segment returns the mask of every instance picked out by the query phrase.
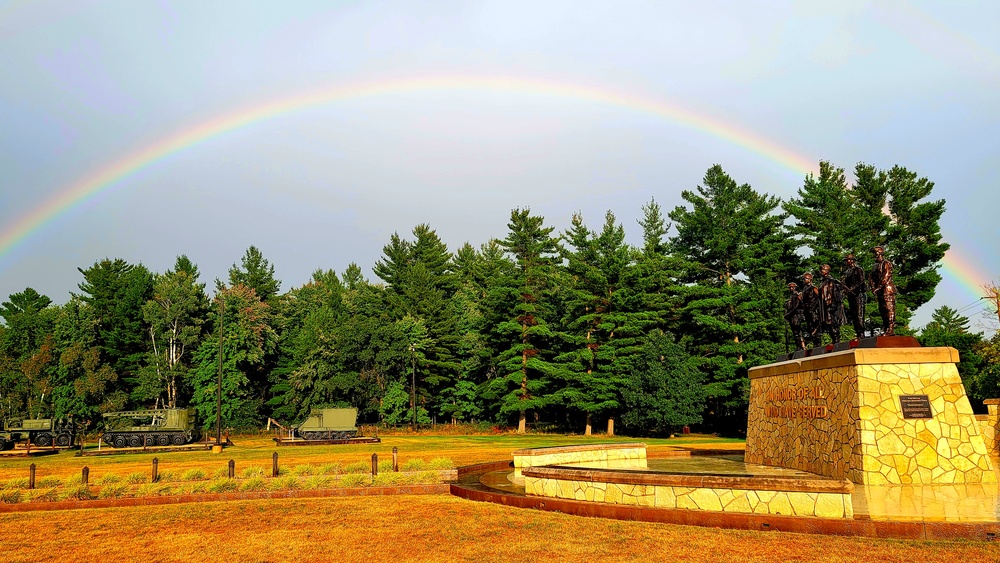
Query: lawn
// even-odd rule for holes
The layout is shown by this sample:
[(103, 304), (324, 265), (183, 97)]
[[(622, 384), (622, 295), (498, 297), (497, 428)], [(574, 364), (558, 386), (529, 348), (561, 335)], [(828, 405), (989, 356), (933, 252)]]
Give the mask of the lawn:
[[(446, 495), (248, 500), (186, 504), (0, 514), (0, 558), (4, 561), (332, 561), (667, 561), (940, 561), (969, 563), (1000, 560), (1000, 545), (976, 542), (915, 542), (728, 530), (587, 518), (468, 501)], [(608, 441), (607, 437), (543, 435), (448, 436), (444, 435), (385, 435), (381, 444), (276, 448), (266, 437), (234, 437), (235, 446), (218, 455), (207, 452), (144, 454), (79, 458), (67, 452), (35, 459), (0, 459), (0, 483), (26, 476), (28, 463), (37, 464), (39, 479), (47, 475), (69, 478), (87, 464), (93, 484), (110, 474), (121, 476), (148, 471), (153, 457), (159, 458), (160, 471), (215, 473), (233, 458), (238, 473), (248, 467), (270, 467), (272, 452), (279, 451), (279, 463), (288, 470), (370, 462), (371, 453), (379, 453), (380, 460), (391, 459), (391, 448), (398, 447), (400, 462), (448, 458), (457, 466), (509, 458), (513, 449)], [(645, 440), (651, 457), (675, 447), (739, 447), (741, 443), (707, 436), (688, 436), (669, 440)], [(617, 441), (637, 441), (629, 438), (613, 438)]]

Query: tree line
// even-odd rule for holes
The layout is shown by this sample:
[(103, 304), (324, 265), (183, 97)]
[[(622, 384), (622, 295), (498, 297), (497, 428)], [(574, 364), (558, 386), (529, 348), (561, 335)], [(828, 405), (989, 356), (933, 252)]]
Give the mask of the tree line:
[[(357, 263), (340, 272), (318, 268), (308, 283), (283, 292), (272, 265), (254, 245), (208, 293), (197, 266), (182, 254), (169, 271), (157, 273), (120, 259), (105, 259), (79, 271), (84, 281), (63, 306), (27, 287), (0, 306), (0, 413), (4, 417), (71, 414), (95, 427), (102, 412), (153, 406), (194, 406), (205, 424), (215, 419), (217, 382), (222, 372), (222, 421), (228, 427), (260, 427), (268, 416), (285, 422), (302, 420), (313, 407), (357, 406), (362, 421), (393, 424), (465, 421), (517, 426), (520, 431), (533, 424), (589, 433), (594, 424), (621, 425), (632, 435), (673, 433), (687, 424), (718, 432), (739, 432), (745, 424), (749, 367), (771, 362), (790, 345), (782, 311), (786, 283), (826, 262), (837, 268), (849, 251), (870, 271), (870, 247), (882, 245), (896, 269), (898, 322), (905, 334), (912, 311), (930, 299), (940, 278), (936, 268), (948, 247), (938, 229), (945, 201), (929, 199), (934, 184), (900, 166), (885, 170), (858, 163), (850, 186), (842, 169), (823, 161), (817, 174), (808, 174), (796, 197), (786, 201), (735, 181), (718, 164), (708, 169), (700, 186), (680, 193), (684, 203), (666, 212), (652, 199), (641, 208), (642, 243), (631, 246), (612, 210), (595, 229), (577, 212), (562, 233), (527, 208), (512, 210), (506, 232), (477, 247), (467, 243), (451, 251), (429, 224), (417, 224), (408, 235), (392, 234), (372, 269), (377, 280), (366, 279)], [(996, 360), (978, 363), (976, 373), (993, 370), (978, 392), (996, 395)]]

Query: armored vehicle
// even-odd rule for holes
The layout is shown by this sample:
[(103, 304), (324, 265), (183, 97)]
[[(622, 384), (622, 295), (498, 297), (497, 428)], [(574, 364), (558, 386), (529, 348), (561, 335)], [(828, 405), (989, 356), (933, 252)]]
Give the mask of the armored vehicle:
[(323, 408), (321, 409), (312, 409), (309, 417), (294, 429), (296, 435), (308, 440), (350, 439), (355, 437), (358, 429), (355, 425), (357, 417), (357, 408)]
[(116, 448), (128, 447), (182, 445), (198, 440), (200, 436), (200, 432), (196, 425), (196, 412), (194, 408), (178, 409), (152, 409), (114, 412), (102, 414), (105, 419), (105, 429), (101, 439)]
[(13, 449), (16, 443), (23, 440), (28, 440), (31, 444), (44, 447), (50, 446), (54, 443), (58, 446), (71, 446), (74, 440), (76, 428), (72, 418), (62, 419), (31, 419), (9, 420), (4, 423), (4, 431), (0, 433), (0, 451)]

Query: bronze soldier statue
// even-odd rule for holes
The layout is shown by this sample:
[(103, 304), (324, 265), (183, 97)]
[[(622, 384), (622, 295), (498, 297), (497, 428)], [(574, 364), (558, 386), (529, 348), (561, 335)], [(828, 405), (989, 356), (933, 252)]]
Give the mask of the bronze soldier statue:
[(785, 303), (785, 308), (784, 317), (791, 328), (792, 338), (797, 350), (805, 350), (805, 345), (804, 332), (806, 320), (804, 310), (802, 304), (801, 294), (796, 283), (792, 282), (787, 285), (791, 295)]
[(821, 319), (820, 315), (821, 303), (818, 289), (813, 284), (813, 275), (809, 271), (802, 275), (803, 282), (803, 286), (801, 294), (801, 303), (806, 322), (806, 329), (805, 340), (809, 342), (812, 346), (818, 346), (821, 342)]
[(844, 311), (843, 287), (841, 282), (830, 275), (831, 267), (827, 264), (823, 264), (820, 269), (821, 281), (819, 288), (821, 332), (830, 334), (832, 344), (840, 343), (840, 329), (847, 321)]
[(882, 321), (882, 330), (884, 335), (894, 337), (896, 288), (893, 281), (892, 264), (884, 258), (884, 247), (876, 245), (873, 249), (875, 262), (870, 277), (871, 289), (877, 300)]
[(843, 283), (848, 305), (848, 316), (858, 339), (865, 338), (865, 310), (867, 286), (863, 269), (857, 266), (854, 254), (848, 254), (845, 259), (845, 267), (843, 271)]

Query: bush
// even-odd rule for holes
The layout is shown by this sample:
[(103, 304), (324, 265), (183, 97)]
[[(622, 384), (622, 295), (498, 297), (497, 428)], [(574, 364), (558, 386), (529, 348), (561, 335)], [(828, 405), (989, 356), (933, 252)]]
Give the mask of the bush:
[(133, 472), (128, 475), (125, 479), (127, 483), (134, 485), (143, 484), (149, 482), (149, 477), (147, 474), (140, 472)]
[(205, 480), (206, 476), (205, 471), (199, 468), (194, 468), (186, 471), (182, 474), (181, 479), (187, 481)]
[[(43, 488), (54, 488), (59, 486), (62, 484), (62, 480), (58, 477), (54, 476), (46, 476), (36, 481), (36, 487)], [(67, 480), (67, 484), (82, 484), (82, 475), (76, 475), (74, 479)]]
[(14, 489), (4, 489), (0, 491), (0, 503), (9, 504), (13, 504), (20, 503), (22, 498), (22, 494), (20, 490)]
[(239, 488), (239, 483), (234, 479), (230, 479), (227, 477), (216, 479), (208, 483), (206, 490), (212, 493), (221, 493), (237, 491)]
[(178, 475), (174, 471), (166, 470), (158, 473), (157, 482), (164, 483), (173, 482), (179, 479)]
[(169, 494), (173, 492), (171, 487), (167, 486), (164, 486), (157, 482), (158, 483), (145, 483), (136, 488), (135, 493), (136, 497), (156, 496), (162, 494)]
[(298, 478), (293, 476), (284, 476), (272, 480), (270, 487), (273, 490), (297, 490), (302, 488), (301, 484)]
[(341, 478), (338, 484), (342, 487), (352, 488), (369, 486), (371, 483), (371, 478), (369, 474), (354, 473), (345, 475)]
[[(66, 479), (63, 484), (67, 486), (74, 486), (82, 484), (82, 473), (75, 473)], [(58, 485), (51, 485), (53, 486), (59, 486)], [(45, 480), (45, 478), (42, 479)]]
[(113, 473), (108, 473), (101, 476), (101, 478), (96, 482), (101, 485), (106, 485), (118, 483), (121, 481), (121, 477)]
[(25, 477), (15, 477), (7, 481), (4, 485), (4, 489), (24, 489), (28, 487), (29, 483), (29, 478)]
[(318, 473), (326, 475), (335, 475), (343, 472), (343, 469), (340, 463), (335, 462), (324, 464), (319, 466)]
[(129, 490), (128, 484), (114, 481), (101, 488), (98, 494), (99, 498), (105, 499), (112, 498), (119, 498), (125, 496)]
[(260, 466), (249, 466), (240, 471), (240, 477), (243, 479), (247, 479), (255, 477), (265, 477), (265, 469)]
[(315, 475), (306, 479), (303, 485), (305, 489), (317, 489), (330, 488), (334, 480), (334, 477), (326, 475)]
[(315, 466), (308, 464), (300, 464), (292, 468), (291, 473), (292, 475), (301, 476), (309, 476), (315, 474)]
[(80, 486), (73, 487), (63, 493), (62, 499), (67, 500), (91, 500), (95, 498), (94, 494), (87, 486), (79, 485)]
[(414, 458), (406, 461), (400, 465), (400, 471), (418, 471), (423, 470), (427, 468), (426, 462), (422, 459), (418, 458)]
[(428, 464), (428, 468), (432, 469), (441, 470), (446, 470), (456, 468), (453, 462), (452, 459), (441, 457), (431, 459)]
[(33, 502), (51, 502), (59, 500), (59, 496), (56, 489), (52, 488), (52, 489), (27, 491), (23, 498), (24, 501)]
[(267, 481), (261, 476), (256, 475), (245, 479), (238, 488), (242, 491), (257, 491), (267, 489)]
[(224, 478), (228, 478), (229, 472), (228, 465), (217, 468), (213, 473), (212, 476), (215, 479)]
[(357, 462), (353, 462), (343, 467), (343, 472), (347, 474), (370, 473), (371, 469), (371, 465), (370, 462), (362, 461)]

